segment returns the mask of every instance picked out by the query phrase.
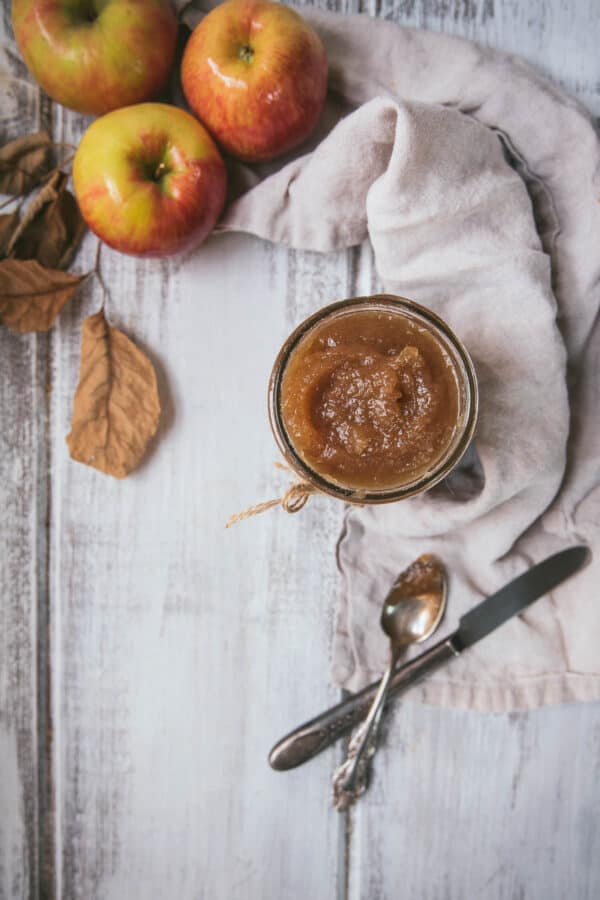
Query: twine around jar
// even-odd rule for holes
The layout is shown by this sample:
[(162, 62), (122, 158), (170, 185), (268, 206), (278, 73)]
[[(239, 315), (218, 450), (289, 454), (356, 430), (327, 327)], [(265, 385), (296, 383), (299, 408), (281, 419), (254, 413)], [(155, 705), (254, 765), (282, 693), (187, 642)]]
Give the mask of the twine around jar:
[[(281, 497), (267, 501), (248, 507), (240, 512), (232, 515), (225, 524), (226, 529), (237, 523), (280, 505), (288, 513), (296, 513), (302, 509), (312, 494), (321, 493), (318, 488), (306, 481), (297, 481), (290, 486)], [(276, 461), (274, 465), (281, 470), (293, 473), (290, 468)]]

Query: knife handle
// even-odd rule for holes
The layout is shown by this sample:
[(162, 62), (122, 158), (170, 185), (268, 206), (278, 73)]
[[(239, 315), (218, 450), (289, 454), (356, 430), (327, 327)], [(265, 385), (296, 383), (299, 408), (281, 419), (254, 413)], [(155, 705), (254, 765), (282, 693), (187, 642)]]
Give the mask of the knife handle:
[[(269, 755), (269, 763), (273, 769), (281, 771), (297, 767), (315, 756), (350, 730), (366, 717), (379, 683), (375, 682), (352, 696), (307, 722), (284, 737), (274, 746)], [(392, 678), (386, 705), (393, 695), (415, 683), (432, 670), (460, 653), (459, 645), (455, 641), (455, 633), (412, 660), (398, 668)]]

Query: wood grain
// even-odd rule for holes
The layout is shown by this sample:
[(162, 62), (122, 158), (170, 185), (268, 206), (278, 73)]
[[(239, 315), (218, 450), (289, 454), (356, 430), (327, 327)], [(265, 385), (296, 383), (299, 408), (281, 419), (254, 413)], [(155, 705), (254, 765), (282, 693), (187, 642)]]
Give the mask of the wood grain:
[[(18, 337), (0, 330), (0, 900), (45, 897), (57, 900), (124, 900), (129, 897), (276, 900), (300, 897), (379, 900), (387, 897), (582, 900), (599, 896), (600, 706), (580, 706), (505, 717), (422, 708), (406, 700), (389, 725), (373, 788), (347, 820), (329, 807), (330, 779), (340, 748), (289, 774), (272, 773), (265, 762), (269, 747), (284, 731), (338, 698), (327, 674), (337, 588), (335, 549), (344, 510), (315, 497), (297, 517), (275, 510), (226, 532), (222, 526), (231, 512), (279, 493), (287, 479), (271, 465), (277, 454), (265, 418), (266, 381), (278, 346), (296, 322), (331, 299), (374, 291), (378, 286), (369, 247), (335, 255), (291, 253), (244, 236), (214, 237), (196, 253), (168, 262), (141, 262), (103, 251), (107, 317), (141, 345), (156, 365), (164, 413), (158, 437), (140, 471), (121, 484), (69, 460), (65, 442), (78, 370), (80, 322), (103, 301), (98, 283), (91, 283), (62, 315), (51, 337)], [(460, 34), (527, 57), (598, 112), (600, 108), (596, 43), (600, 10), (594, 0), (321, 0), (320, 7), (383, 16), (405, 24)], [(5, 3), (2, 34), (7, 62), (20, 83), (1, 99), (2, 127), (9, 138), (50, 117), (12, 46)], [(54, 139), (77, 142), (88, 121), (54, 105), (52, 119)], [(83, 273), (92, 265), (96, 241), (88, 236), (73, 268)]]
[[(54, 336), (54, 357), (59, 360), (52, 408), (55, 487), (52, 522), (51, 575), (55, 609), (54, 653), (57, 815), (57, 897), (125, 897), (134, 885), (141, 896), (216, 897), (280, 896), (288, 890), (336, 895), (338, 820), (319, 815), (328, 786), (328, 760), (319, 760), (310, 779), (277, 777), (266, 765), (266, 753), (279, 733), (314, 704), (328, 704), (337, 698), (326, 677), (336, 576), (334, 549), (343, 509), (315, 503), (311, 517), (287, 517), (278, 510), (226, 532), (223, 525), (231, 511), (278, 492), (286, 481), (272, 466), (275, 453), (265, 417), (266, 381), (278, 346), (295, 322), (330, 298), (348, 292), (346, 257), (304, 258), (242, 236), (214, 239), (193, 256), (171, 263), (139, 262), (104, 253), (107, 282), (112, 286), (107, 317), (140, 343), (156, 363), (168, 413), (149, 461), (122, 484), (70, 461), (60, 438), (67, 430), (78, 363), (78, 310), (64, 316)], [(99, 301), (92, 290), (84, 302), (86, 313)]]
[(2, 550), (0, 560), (0, 897), (34, 896), (38, 862), (38, 745), (36, 700), (37, 686), (36, 630), (38, 622), (39, 579), (38, 523), (44, 502), (44, 484), (37, 452), (44, 453), (43, 406), (37, 384), (44, 376), (44, 349), (37, 338), (18, 338), (2, 330), (0, 334), (0, 508), (2, 512)]
[(412, 704), (408, 695), (396, 709), (376, 763), (374, 781), (368, 795), (351, 813), (351, 857), (348, 899), (390, 900), (399, 896), (431, 900), (461, 900), (465, 898), (543, 900), (592, 900), (600, 895), (600, 828), (597, 821), (600, 767), (600, 705), (577, 706), (506, 715), (440, 710)]
[[(597, 761), (600, 757), (600, 705), (553, 709), (503, 716), (443, 710), (413, 705), (408, 697), (392, 718), (377, 762), (374, 786), (349, 815), (346, 842), (347, 900), (390, 900), (397, 897), (417, 897), (421, 900), (538, 900), (562, 900), (567, 897), (586, 900), (600, 896), (600, 830), (593, 815), (600, 802)], [(599, 68), (584, 31), (594, 20), (600, 26), (600, 9), (596, 4), (549, 2), (506, 3), (425, 0), (386, 0), (367, 10), (403, 24), (461, 35), (506, 51), (521, 54), (598, 113), (600, 109)], [(357, 277), (367, 284), (373, 269), (368, 254), (362, 254), (357, 261)], [(582, 41), (589, 49), (580, 56)]]
[[(392, 718), (376, 766), (374, 785), (348, 817), (346, 848), (347, 900), (391, 900), (398, 897), (417, 897), (421, 900), (538, 900), (562, 900), (567, 897), (588, 900), (600, 896), (600, 831), (593, 812), (599, 806), (600, 704), (498, 716), (437, 709), (411, 704), (409, 696)], [(579, 56), (584, 22), (600, 21), (600, 8), (595, 4), (551, 3), (448, 2), (403, 0), (387, 3), (376, 4), (375, 13), (413, 27), (424, 27), (475, 39), (489, 46), (521, 54), (598, 113), (600, 109), (599, 69), (591, 49)], [(368, 254), (363, 253), (357, 260), (357, 278), (368, 284), (373, 269)]]
[[(51, 833), (45, 829), (50, 788), (47, 778), (48, 741), (47, 662), (47, 626), (48, 616), (46, 522), (48, 504), (47, 437), (48, 338), (44, 335), (17, 336), (0, 327), (0, 899), (40, 897), (45, 851), (51, 850)], [(8, 9), (5, 5), (0, 23), (0, 67), (11, 77), (10, 86), (0, 85), (0, 139), (1, 143), (49, 124), (49, 105), (28, 80), (23, 64), (12, 50)]]
[(410, 26), (452, 34), (478, 41), (484, 45), (522, 56), (558, 84), (576, 96), (596, 115), (600, 114), (600, 69), (597, 56), (597, 37), (600, 30), (600, 5), (594, 0), (527, 0), (521, 3), (510, 0), (366, 0), (365, 8), (370, 13)]

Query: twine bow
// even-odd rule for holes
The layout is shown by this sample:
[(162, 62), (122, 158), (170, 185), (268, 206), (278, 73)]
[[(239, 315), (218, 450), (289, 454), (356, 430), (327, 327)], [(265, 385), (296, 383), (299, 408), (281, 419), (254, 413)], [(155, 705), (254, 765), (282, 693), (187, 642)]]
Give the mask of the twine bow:
[[(319, 492), (318, 488), (306, 481), (299, 481), (292, 484), (285, 492), (283, 496), (251, 506), (231, 516), (226, 523), (225, 528), (228, 528), (237, 523), (261, 513), (279, 505), (288, 513), (296, 513), (302, 509), (311, 495)], [(289, 468), (279, 463), (275, 463), (277, 468), (290, 472)]]

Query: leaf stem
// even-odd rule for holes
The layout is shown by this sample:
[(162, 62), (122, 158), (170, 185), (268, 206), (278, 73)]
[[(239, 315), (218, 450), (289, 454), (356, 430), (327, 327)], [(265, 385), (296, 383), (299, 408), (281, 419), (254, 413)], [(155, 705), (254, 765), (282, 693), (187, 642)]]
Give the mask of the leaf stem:
[(56, 168), (61, 169), (66, 166), (70, 164), (73, 160), (75, 156), (75, 153), (74, 153), (67, 157), (58, 164)]
[(91, 273), (97, 277), (103, 291), (102, 303), (98, 312), (104, 312), (107, 300), (111, 298), (111, 294), (102, 274), (101, 267), (101, 253), (103, 242), (98, 238), (94, 267)]

